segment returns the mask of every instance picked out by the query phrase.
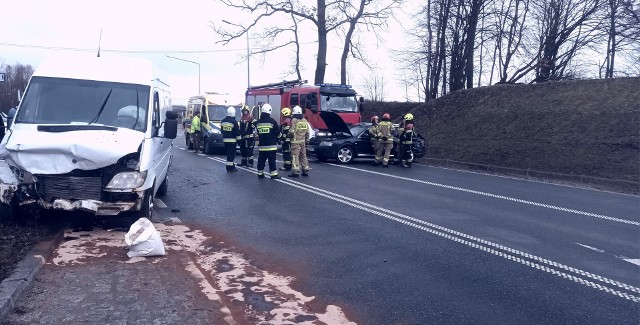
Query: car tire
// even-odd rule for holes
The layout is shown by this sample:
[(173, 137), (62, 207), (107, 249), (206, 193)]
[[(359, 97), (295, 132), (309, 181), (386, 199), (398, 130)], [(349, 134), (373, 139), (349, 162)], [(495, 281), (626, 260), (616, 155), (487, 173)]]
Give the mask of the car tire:
[(146, 218), (153, 222), (154, 195), (154, 188), (153, 186), (146, 191), (142, 202), (142, 206), (140, 210), (135, 212), (133, 218), (134, 216), (134, 221), (142, 218)]
[(168, 188), (168, 175), (166, 175), (163, 181), (160, 185), (157, 191), (156, 196), (161, 197), (165, 196), (167, 192)]
[(342, 146), (344, 147), (339, 148), (337, 152), (336, 153), (336, 159), (338, 163), (345, 164), (351, 163), (354, 160), (355, 156), (355, 152), (352, 147), (348, 146)]

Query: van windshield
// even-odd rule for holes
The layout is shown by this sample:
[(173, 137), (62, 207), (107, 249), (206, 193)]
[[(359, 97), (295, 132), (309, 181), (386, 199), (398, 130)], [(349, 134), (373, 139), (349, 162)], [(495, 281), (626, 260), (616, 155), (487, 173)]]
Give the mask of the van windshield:
[(149, 86), (98, 81), (56, 78), (44, 77), (33, 77), (23, 99), (15, 123), (50, 124), (103, 125), (126, 128), (146, 132), (147, 111), (149, 96)]
[(219, 105), (208, 105), (208, 112), (210, 120), (215, 121), (220, 121), (226, 117), (227, 106)]

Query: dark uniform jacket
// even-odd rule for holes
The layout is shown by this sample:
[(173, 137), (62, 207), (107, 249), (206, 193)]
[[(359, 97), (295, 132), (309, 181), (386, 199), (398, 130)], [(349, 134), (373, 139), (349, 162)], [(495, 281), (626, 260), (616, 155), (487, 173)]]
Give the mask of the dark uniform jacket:
[(250, 115), (243, 115), (240, 121), (240, 133), (243, 139), (244, 138), (249, 138), (253, 137), (253, 134), (255, 126), (254, 127), (256, 120)]
[(223, 137), (223, 142), (236, 142), (241, 139), (240, 130), (237, 122), (234, 117), (226, 116), (221, 122), (221, 129)]
[(277, 150), (277, 146), (278, 138), (280, 133), (280, 129), (276, 121), (268, 114), (263, 113), (260, 118), (256, 121), (255, 126), (258, 133), (259, 143), (259, 150), (262, 151)]
[(282, 142), (290, 142), (291, 138), (288, 136), (291, 125), (291, 118), (287, 117), (286, 117), (283, 122), (281, 126), (281, 131), (279, 136), (279, 140)]

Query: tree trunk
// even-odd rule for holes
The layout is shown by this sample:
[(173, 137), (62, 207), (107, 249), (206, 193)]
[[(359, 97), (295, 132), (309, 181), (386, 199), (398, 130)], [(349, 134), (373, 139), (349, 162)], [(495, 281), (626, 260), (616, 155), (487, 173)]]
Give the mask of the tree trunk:
[(326, 7), (325, 0), (317, 0), (317, 13), (318, 21), (317, 25), (318, 33), (318, 40), (317, 63), (316, 67), (314, 83), (319, 84), (324, 83), (324, 79), (326, 70), (327, 60), (327, 38), (326, 15)]

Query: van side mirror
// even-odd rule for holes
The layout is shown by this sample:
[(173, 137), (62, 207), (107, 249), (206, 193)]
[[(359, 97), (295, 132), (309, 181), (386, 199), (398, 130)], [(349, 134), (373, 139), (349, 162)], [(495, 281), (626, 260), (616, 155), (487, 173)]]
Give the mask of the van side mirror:
[(164, 123), (164, 137), (168, 139), (175, 139), (177, 135), (177, 118), (178, 116), (176, 112), (172, 111), (167, 111), (166, 114), (166, 119)]

